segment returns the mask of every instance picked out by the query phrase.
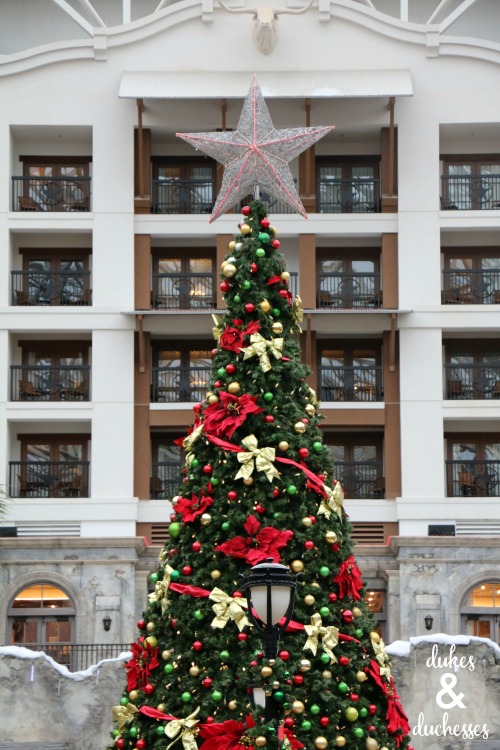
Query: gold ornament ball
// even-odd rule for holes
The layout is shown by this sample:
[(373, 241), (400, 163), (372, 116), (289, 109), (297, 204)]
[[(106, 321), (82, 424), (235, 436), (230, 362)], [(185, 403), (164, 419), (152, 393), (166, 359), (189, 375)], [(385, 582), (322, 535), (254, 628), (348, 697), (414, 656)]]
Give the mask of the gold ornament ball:
[(210, 405), (211, 405), (215, 404), (219, 402), (219, 399), (217, 395), (213, 394), (211, 394), (208, 398), (207, 400)]
[(236, 241), (234, 240), (233, 240), (229, 242), (228, 247), (229, 251), (231, 251), (231, 252), (235, 249), (236, 245)]
[(162, 703), (161, 703), (157, 705), (157, 710), (163, 713), (167, 712), (166, 711), (166, 705)]
[(203, 513), (201, 516), (200, 521), (202, 526), (207, 526), (211, 523), (212, 519), (211, 515), (208, 513)]
[(362, 615), (362, 611), (357, 607), (353, 607), (353, 609), (352, 611), (354, 616), (357, 617), (361, 616)]
[(302, 572), (304, 569), (304, 565), (302, 561), (300, 560), (293, 560), (290, 566), (291, 570), (295, 573)]
[(385, 746), (384, 745), (381, 749), (380, 747), (380, 750), (387, 750), (389, 749)]
[(366, 740), (366, 750), (378, 750), (379, 745), (376, 739), (369, 736)]
[(300, 701), (297, 700), (293, 702), (292, 707), (293, 712), (299, 714), (303, 713), (305, 709), (304, 703)]
[(251, 486), (254, 482), (253, 476), (252, 478), (250, 475), (250, 477), (243, 479), (243, 484), (246, 486)]
[(311, 518), (307, 516), (302, 518), (302, 525), (303, 525), (307, 528), (311, 527), (312, 523), (312, 522)]
[(338, 747), (344, 747), (346, 743), (346, 740), (344, 736), (337, 736), (335, 739), (335, 745)]
[(263, 736), (257, 736), (254, 741), (256, 747), (265, 747), (267, 744), (267, 739)]
[(300, 669), (303, 673), (310, 670), (312, 665), (310, 661), (306, 659), (302, 659), (300, 662)]
[(234, 264), (230, 263), (226, 263), (223, 268), (222, 272), (225, 277), (230, 278), (234, 276), (237, 270), (237, 268)]
[(283, 325), (280, 321), (276, 321), (271, 326), (273, 333), (279, 334), (282, 333), (283, 329)]
[(228, 389), (229, 393), (234, 394), (232, 395), (236, 394), (240, 391), (241, 387), (239, 383), (237, 381), (233, 381), (228, 385)]
[(272, 668), (268, 666), (264, 666), (261, 670), (261, 675), (266, 678), (271, 676), (273, 673), (273, 672)]
[(272, 226), (271, 225), (270, 230), (273, 233), (275, 238), (278, 236), (278, 231), (276, 227)]
[(314, 741), (314, 745), (317, 750), (326, 750), (328, 747), (328, 741), (325, 737), (321, 736), (317, 736)]
[(314, 605), (315, 601), (315, 597), (310, 594), (309, 594), (304, 597), (304, 602), (307, 606), (311, 606)]
[(228, 708), (233, 711), (236, 710), (237, 706), (237, 702), (236, 700), (232, 700), (228, 702)]
[(332, 672), (329, 670), (324, 670), (322, 673), (322, 677), (325, 679), (331, 679), (332, 677)]
[(375, 631), (371, 631), (369, 635), (371, 640), (375, 643), (379, 643), (381, 639), (379, 634)]
[(197, 677), (200, 673), (200, 668), (197, 666), (196, 665), (192, 665), (189, 670), (189, 674), (194, 677)]
[(302, 422), (300, 421), (296, 423), (295, 422), (294, 429), (298, 434), (302, 434), (304, 433), (306, 429), (306, 425)]
[(310, 403), (306, 405), (305, 409), (306, 413), (310, 416), (312, 416), (314, 415), (316, 410), (313, 404)]
[(247, 235), (251, 232), (251, 228), (248, 224), (244, 223), (240, 226), (240, 231), (243, 235)]
[(146, 626), (146, 630), (149, 632), (151, 632), (153, 631), (155, 627), (155, 623), (151, 621), (149, 622), (148, 622)]
[(214, 580), (218, 580), (221, 576), (221, 571), (217, 569), (211, 571), (211, 578)]
[(268, 300), (266, 299), (264, 299), (259, 305), (261, 310), (265, 313), (269, 312), (269, 311), (271, 308), (271, 306)]
[(327, 543), (332, 544), (336, 543), (338, 539), (338, 538), (337, 534), (333, 531), (327, 531), (325, 534), (325, 539)]
[(161, 655), (163, 660), (167, 661), (171, 659), (172, 653), (170, 650), (164, 650)]
[(360, 670), (356, 674), (356, 680), (361, 683), (367, 680), (367, 676), (365, 672)]
[(156, 648), (157, 644), (157, 639), (155, 636), (151, 635), (147, 637), (146, 636), (145, 642), (151, 646), (152, 648)]
[(287, 271), (285, 271), (281, 273), (281, 276), (280, 276), (283, 281), (289, 282), (291, 277), (290, 273)]
[(129, 692), (128, 696), (131, 701), (135, 701), (138, 697), (139, 696), (139, 692), (137, 690), (133, 690)]
[(320, 586), (318, 582), (313, 582), (312, 581), (311, 586), (316, 588), (320, 588)]
[(206, 393), (206, 398), (207, 400), (212, 396), (215, 394), (211, 391), (210, 391)]
[(278, 445), (279, 450), (283, 452), (287, 451), (289, 448), (289, 443), (286, 441), (280, 441)]

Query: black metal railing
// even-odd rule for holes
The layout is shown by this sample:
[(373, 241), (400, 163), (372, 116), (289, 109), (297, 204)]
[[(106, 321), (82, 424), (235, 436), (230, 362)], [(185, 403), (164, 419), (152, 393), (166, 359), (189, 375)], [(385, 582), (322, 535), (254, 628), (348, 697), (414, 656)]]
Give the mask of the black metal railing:
[[(282, 200), (262, 191), (259, 199), (266, 204), (269, 214), (288, 214), (295, 213), (296, 209), (286, 203)], [(245, 198), (233, 209), (235, 213), (241, 213), (241, 208), (254, 200), (253, 196), (250, 195)], [(297, 180), (294, 179), (295, 186), (297, 186)]]
[(215, 185), (213, 180), (199, 179), (158, 179), (152, 181), (151, 200), (151, 212), (163, 214), (204, 214), (211, 213), (214, 201)]
[(39, 644), (24, 643), (20, 644), (15, 644), (34, 651), (44, 652), (58, 663), (67, 667), (69, 671), (74, 672), (83, 671), (105, 659), (110, 659), (119, 657), (123, 653), (130, 653), (130, 644), (99, 644), (43, 643)]
[(12, 181), (12, 210), (35, 212), (39, 211), (50, 212), (87, 212), (91, 210), (90, 204), (91, 194), (91, 177), (21, 177), (13, 176)]
[(498, 365), (482, 363), (465, 365), (445, 364), (445, 398), (453, 400), (460, 399), (468, 400), (473, 399), (500, 399), (500, 358)]
[(317, 182), (317, 213), (380, 213), (380, 180), (371, 178), (363, 179), (340, 179), (331, 177), (322, 177)]
[(444, 175), (442, 179), (442, 209), (447, 210), (490, 210), (500, 209), (500, 175), (484, 175), (480, 176), (462, 175)]
[(11, 377), (11, 401), (88, 401), (90, 392), (89, 386), (90, 380), (90, 365), (74, 366), (44, 367), (38, 366), (19, 366), (15, 365), (10, 367)]
[(174, 309), (215, 308), (215, 274), (199, 273), (178, 273), (174, 274), (152, 273), (152, 308), (157, 309)]
[(317, 370), (320, 401), (371, 402), (383, 401), (382, 372), (382, 367), (378, 366), (369, 367), (349, 366), (340, 367), (328, 366), (319, 366)]
[(317, 308), (343, 308), (347, 309), (358, 308), (380, 308), (382, 303), (382, 292), (380, 286), (380, 273), (376, 272), (368, 273), (354, 273), (337, 272), (333, 273), (319, 273), (317, 280)]
[(166, 402), (170, 403), (187, 402), (201, 402), (205, 397), (211, 381), (211, 367), (153, 367), (152, 372), (152, 402)]
[(448, 497), (487, 497), (500, 495), (500, 461), (490, 460), (447, 460), (446, 465)]
[(169, 462), (160, 462), (152, 464), (152, 474), (150, 480), (150, 493), (152, 499), (170, 499), (175, 496), (181, 482), (181, 477), (182, 463), (171, 461)]
[(88, 497), (90, 461), (9, 461), (9, 496), (14, 497), (52, 498), (61, 497)]
[(334, 471), (335, 478), (340, 481), (343, 487), (346, 499), (371, 499), (384, 498), (385, 494), (385, 480), (383, 474), (383, 462), (373, 461), (366, 462), (335, 462)]
[(46, 271), (11, 271), (12, 304), (16, 306), (43, 306), (47, 305), (80, 306), (90, 306), (92, 302), (92, 296), (90, 271), (62, 271), (58, 272)]
[(443, 274), (443, 285), (442, 300), (444, 304), (500, 304), (500, 269), (478, 270), (456, 270), (444, 269)]

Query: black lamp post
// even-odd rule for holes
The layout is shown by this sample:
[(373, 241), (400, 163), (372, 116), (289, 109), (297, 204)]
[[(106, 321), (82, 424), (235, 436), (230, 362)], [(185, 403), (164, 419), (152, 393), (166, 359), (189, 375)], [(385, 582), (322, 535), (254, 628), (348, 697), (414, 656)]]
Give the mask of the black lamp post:
[[(296, 584), (301, 574), (293, 574), (286, 566), (273, 562), (273, 558), (269, 557), (265, 562), (257, 564), (251, 568), (247, 576), (243, 575), (244, 583), (240, 589), (246, 594), (248, 605), (248, 613), (250, 620), (262, 637), (264, 652), (267, 659), (274, 660), (278, 654), (279, 640), (289, 623), (294, 609)], [(252, 687), (254, 704), (265, 705), (266, 722), (276, 718), (277, 703), (262, 689), (256, 686)]]

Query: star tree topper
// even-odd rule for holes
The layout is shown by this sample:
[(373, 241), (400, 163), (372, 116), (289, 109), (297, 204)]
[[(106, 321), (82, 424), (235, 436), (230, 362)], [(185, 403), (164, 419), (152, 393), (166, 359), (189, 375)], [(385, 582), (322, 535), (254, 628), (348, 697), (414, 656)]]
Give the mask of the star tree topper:
[(307, 218), (306, 213), (298, 195), (288, 163), (334, 128), (333, 126), (275, 129), (255, 75), (244, 103), (236, 131), (223, 132), (179, 133), (175, 134), (215, 159), (225, 166), (221, 189), (216, 201), (210, 221), (211, 222), (233, 207), (243, 198), (258, 189), (280, 199)]

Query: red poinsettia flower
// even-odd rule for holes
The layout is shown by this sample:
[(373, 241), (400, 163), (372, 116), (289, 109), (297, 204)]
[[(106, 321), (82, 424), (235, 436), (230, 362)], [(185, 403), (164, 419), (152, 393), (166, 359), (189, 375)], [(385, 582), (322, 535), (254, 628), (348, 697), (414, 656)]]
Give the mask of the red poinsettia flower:
[(215, 435), (219, 437), (226, 436), (230, 438), (234, 432), (245, 420), (249, 414), (256, 414), (265, 410), (256, 404), (257, 396), (252, 396), (245, 394), (239, 397), (223, 391), (219, 391), (219, 402), (208, 406), (205, 410), (204, 419), (204, 431)]
[(135, 689), (139, 686), (144, 687), (149, 681), (149, 677), (152, 671), (159, 666), (158, 657), (158, 647), (152, 647), (149, 643), (144, 644), (132, 643), (131, 646), (133, 657), (125, 666), (127, 673), (127, 687), (128, 691)]
[(227, 555), (246, 560), (250, 565), (254, 565), (271, 556), (276, 563), (280, 561), (279, 549), (285, 547), (294, 534), (291, 530), (281, 531), (272, 527), (266, 527), (260, 529), (261, 524), (255, 516), (249, 515), (246, 520), (244, 527), (249, 537), (237, 536), (216, 547), (215, 551), (220, 551)]
[(238, 353), (244, 346), (244, 337), (258, 331), (260, 327), (260, 321), (251, 321), (246, 328), (241, 328), (244, 322), (239, 319), (233, 319), (233, 326), (227, 326), (221, 334), (219, 341), (221, 348)]
[(340, 565), (338, 575), (332, 580), (339, 585), (339, 594), (341, 599), (346, 596), (350, 596), (356, 600), (361, 600), (360, 590), (363, 588), (363, 584), (360, 571), (356, 564), (353, 556), (351, 555)]
[(194, 522), (196, 518), (206, 512), (207, 508), (213, 504), (213, 499), (203, 494), (203, 489), (199, 498), (194, 494), (192, 494), (191, 499), (180, 497), (175, 504), (175, 511), (181, 515), (184, 523)]
[(204, 740), (199, 750), (249, 750), (248, 740), (242, 741), (243, 736), (247, 728), (255, 727), (255, 723), (251, 716), (246, 716), (246, 725), (235, 720), (228, 720), (222, 723), (204, 724), (199, 724), (200, 735)]
[(294, 735), (292, 730), (284, 728), (284, 735), (288, 740), (292, 749), (293, 750), (300, 750), (305, 747)]

